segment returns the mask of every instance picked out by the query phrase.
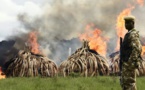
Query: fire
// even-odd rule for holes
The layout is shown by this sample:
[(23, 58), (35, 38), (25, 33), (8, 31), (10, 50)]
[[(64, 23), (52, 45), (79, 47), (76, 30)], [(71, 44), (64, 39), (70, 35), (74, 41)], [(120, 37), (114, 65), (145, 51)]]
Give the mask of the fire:
[(130, 7), (125, 9), (119, 14), (119, 16), (117, 18), (117, 25), (116, 23), (117, 34), (118, 38), (117, 43), (116, 51), (119, 50), (120, 45), (119, 47), (119, 40), (121, 36), (123, 38), (125, 34), (127, 31), (125, 30), (125, 26), (124, 17), (130, 14), (131, 14), (131, 12), (133, 8), (134, 7)]
[[(145, 46), (143, 46), (142, 47), (142, 51), (141, 55), (144, 55), (145, 53)], [(141, 43), (144, 45), (145, 45), (145, 41), (144, 43), (145, 40), (143, 36), (141, 39)]]
[(37, 42), (37, 32), (31, 32), (30, 31), (28, 40), (29, 46), (30, 48), (32, 53), (37, 54), (41, 53), (40, 52), (39, 48), (39, 44)]
[(3, 73), (1, 69), (1, 66), (0, 69), (0, 79), (3, 79), (7, 77), (4, 75), (2, 75)]
[(145, 46), (142, 46), (142, 51), (141, 55), (143, 55), (145, 52)]
[(89, 42), (90, 49), (94, 50), (100, 54), (104, 56), (106, 55), (107, 45), (106, 40), (107, 42), (107, 38), (106, 38), (102, 36), (101, 37), (102, 33), (101, 30), (100, 30), (96, 28), (92, 30), (92, 28), (94, 25), (93, 24), (89, 24), (88, 26), (87, 24), (85, 31), (86, 29), (85, 33), (84, 33), (80, 35), (80, 39), (82, 40), (85, 39), (83, 40), (88, 40)]
[[(123, 18), (128, 15), (132, 13), (131, 12), (134, 7), (132, 6), (130, 7), (125, 9), (121, 12), (117, 18), (117, 25), (116, 26), (118, 39), (117, 42), (116, 51), (118, 51), (120, 46), (119, 43), (120, 40), (119, 40), (121, 36), (123, 38), (126, 32), (127, 32), (124, 27), (125, 27), (124, 23), (124, 19)], [(142, 6), (144, 5), (144, 0), (136, 0), (139, 5)], [(145, 50), (145, 46), (143, 46), (142, 49), (142, 56), (144, 54)]]
[(144, 4), (144, 0), (137, 0), (137, 3), (141, 6), (145, 5)]

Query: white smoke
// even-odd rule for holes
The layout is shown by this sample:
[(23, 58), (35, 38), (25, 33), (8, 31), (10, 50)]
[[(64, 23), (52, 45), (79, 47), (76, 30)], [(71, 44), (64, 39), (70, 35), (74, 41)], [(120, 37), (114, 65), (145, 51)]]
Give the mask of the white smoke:
[[(35, 31), (39, 32), (38, 37), (40, 45), (44, 48), (46, 47), (45, 52), (47, 52), (49, 57), (50, 56), (54, 59), (60, 58), (61, 59), (65, 59), (69, 56), (68, 55), (69, 48), (72, 48), (72, 51), (81, 46), (80, 42), (76, 39), (73, 38), (78, 38), (79, 34), (83, 33), (85, 30), (85, 26), (90, 23), (94, 23), (95, 27), (100, 29), (103, 31), (103, 35), (109, 37), (113, 43), (116, 41), (116, 28), (115, 30), (116, 24), (116, 19), (119, 14), (123, 9), (127, 8), (127, 3), (134, 4), (134, 1), (132, 0), (125, 1), (121, 0), (108, 0), (110, 1), (102, 0), (55, 0), (50, 3), (46, 3), (43, 7), (41, 12), (38, 15), (32, 16), (26, 13), (32, 13), (30, 12), (24, 13), (20, 13), (18, 16), (21, 26), (20, 28), (28, 32), (31, 31)], [(22, 43), (26, 41), (27, 39), (27, 33), (19, 33), (19, 35), (14, 35), (13, 38)], [(140, 8), (142, 7), (136, 7), (133, 12), (133, 14), (137, 17), (144, 18), (143, 20), (145, 19), (142, 14), (138, 14), (144, 11), (145, 10)], [(144, 26), (143, 25), (144, 21), (141, 20), (136, 22), (140, 24), (141, 25), (136, 27), (142, 30)], [(116, 44), (109, 43), (109, 49), (111, 52), (114, 48)], [(47, 44), (48, 45), (50, 46), (48, 48)]]

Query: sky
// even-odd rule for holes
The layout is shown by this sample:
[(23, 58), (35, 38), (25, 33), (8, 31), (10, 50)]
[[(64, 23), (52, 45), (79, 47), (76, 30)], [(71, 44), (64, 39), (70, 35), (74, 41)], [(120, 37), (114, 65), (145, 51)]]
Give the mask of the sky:
[[(144, 15), (145, 9), (145, 5), (141, 6), (137, 4), (133, 4), (133, 1), (137, 1), (135, 0), (109, 0), (106, 4), (106, 0), (90, 0), (80, 0), (67, 0), (0, 0), (0, 31), (1, 29), (0, 36), (0, 41), (12, 39), (19, 41), (22, 45), (27, 39), (24, 33), (17, 33), (18, 32), (23, 30), (30, 31), (36, 30), (39, 32), (38, 37), (38, 41), (45, 51), (46, 49), (45, 53), (47, 53), (54, 57), (53, 59), (63, 57), (68, 57), (67, 52), (62, 54), (62, 52), (67, 51), (70, 47), (75, 50), (76, 50), (76, 48), (80, 47), (80, 44), (76, 41), (65, 42), (61, 43), (63, 39), (64, 40), (70, 40), (79, 36), (77, 35), (86, 31), (85, 30), (86, 25), (91, 24), (93, 23), (94, 25), (92, 28), (93, 31), (96, 26), (98, 30), (99, 29), (104, 33), (103, 36), (111, 38), (109, 44), (108, 43), (109, 50), (112, 54), (112, 52), (116, 46), (116, 41), (117, 37), (116, 32), (116, 20), (118, 15), (125, 9), (129, 7), (128, 4), (132, 3), (135, 7), (135, 8), (132, 12), (133, 16), (135, 14), (137, 26), (136, 24), (137, 29), (143, 37), (145, 35), (144, 28), (145, 19)], [(25, 16), (18, 20), (18, 15), (20, 14)], [(14, 33), (16, 33), (22, 38), (19, 38), (15, 37)], [(10, 35), (14, 35), (13, 37)], [(28, 14), (28, 19), (27, 17)], [(8, 39), (6, 38), (9, 37)]]
[(0, 41), (4, 39), (8, 36), (16, 32), (16, 29), (18, 29), (17, 27), (19, 26), (19, 22), (17, 18), (17, 15), (21, 13), (26, 13), (30, 16), (40, 16), (38, 15), (42, 14), (44, 8), (43, 8), (44, 6), (42, 5), (46, 4), (46, 2), (52, 1), (50, 0), (45, 1), (47, 0), (0, 0), (0, 32), (1, 30), (0, 35)]
[[(27, 13), (27, 15), (32, 16), (30, 17), (39, 16), (43, 15), (44, 11), (46, 11), (51, 10), (49, 9), (48, 9), (50, 5), (46, 5), (48, 4), (52, 4), (50, 3), (54, 1), (55, 0), (0, 0), (0, 31), (1, 29), (0, 36), (0, 41), (4, 39), (8, 36), (9, 36), (19, 30), (20, 30), (19, 25), (20, 27), (20, 22), (18, 20), (17, 15), (23, 13)], [(141, 30), (144, 32), (140, 32), (144, 34), (145, 34), (144, 31), (144, 20), (145, 22), (144, 14), (145, 8), (141, 7), (139, 8), (137, 8), (139, 9), (135, 11), (138, 12), (134, 14), (136, 14), (137, 17), (138, 15), (139, 21), (138, 19), (139, 23), (138, 25), (139, 30)], [(97, 2), (101, 1), (103, 2), (102, 0), (98, 0)], [(75, 0), (78, 1), (79, 3), (79, 0)], [(87, 8), (86, 5), (85, 8)], [(66, 1), (68, 0), (64, 0)], [(94, 15), (96, 15), (95, 13)], [(114, 18), (116, 18), (115, 16)], [(68, 1), (69, 3), (69, 0)], [(46, 9), (47, 7), (47, 10)], [(98, 10), (99, 12), (99, 9)]]

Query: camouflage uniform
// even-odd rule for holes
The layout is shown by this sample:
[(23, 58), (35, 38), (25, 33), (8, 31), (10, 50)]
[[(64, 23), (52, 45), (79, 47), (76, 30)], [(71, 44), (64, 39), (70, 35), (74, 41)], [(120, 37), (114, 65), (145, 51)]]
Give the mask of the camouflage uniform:
[(122, 56), (121, 56), (123, 61), (122, 66), (121, 82), (122, 90), (136, 90), (136, 70), (139, 66), (139, 62), (141, 59), (140, 55), (141, 55), (142, 48), (141, 44), (139, 40), (139, 31), (137, 31), (134, 29), (131, 30), (127, 33), (126, 34), (124, 38), (124, 42), (123, 40), (121, 51), (122, 49)]

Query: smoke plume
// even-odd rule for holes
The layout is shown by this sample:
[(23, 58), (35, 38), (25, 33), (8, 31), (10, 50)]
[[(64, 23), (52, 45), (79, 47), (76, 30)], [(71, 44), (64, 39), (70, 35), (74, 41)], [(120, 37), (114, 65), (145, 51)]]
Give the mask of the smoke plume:
[[(43, 52), (50, 58), (54, 60), (58, 63), (63, 60), (67, 59), (69, 52), (73, 53), (75, 50), (81, 46), (81, 43), (78, 38), (79, 34), (83, 33), (86, 25), (92, 23), (96, 26), (94, 27), (97, 28), (103, 31), (103, 35), (109, 37), (111, 41), (111, 42), (108, 43), (108, 51), (109, 53), (113, 51), (115, 46), (114, 44), (111, 44), (116, 42), (116, 29), (115, 25), (116, 23), (116, 19), (120, 12), (128, 6), (128, 4), (135, 4), (135, 0), (126, 0), (128, 1), (122, 0), (108, 0), (110, 1), (102, 0), (54, 0), (53, 2), (44, 4), (44, 8), (45, 6), (44, 13), (40, 15), (35, 17), (31, 17), (26, 13), (22, 13), (18, 15), (18, 19), (20, 23), (20, 25), (19, 29), (21, 29), (25, 31), (26, 32), (19, 32), (16, 34), (9, 37), (8, 36), (8, 40), (15, 40), (15, 47), (19, 49), (23, 49), (25, 47), (26, 43), (25, 43), (28, 39), (28, 32), (35, 31), (39, 32), (38, 33), (38, 41)], [(141, 9), (141, 7), (137, 7), (133, 12), (133, 15), (142, 17), (139, 13), (138, 11), (142, 12), (145, 9)], [(142, 23), (140, 22), (138, 21), (138, 23)], [(46, 8), (49, 7), (48, 9)]]

